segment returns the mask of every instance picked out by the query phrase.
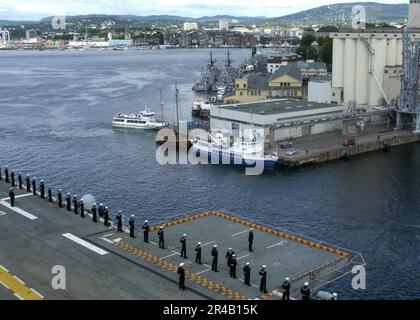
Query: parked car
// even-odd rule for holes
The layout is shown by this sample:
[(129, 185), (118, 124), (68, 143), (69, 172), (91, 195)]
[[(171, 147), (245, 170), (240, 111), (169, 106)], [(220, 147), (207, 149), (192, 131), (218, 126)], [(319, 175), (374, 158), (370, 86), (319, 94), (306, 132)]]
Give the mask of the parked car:
[(283, 149), (287, 149), (292, 147), (294, 145), (292, 144), (294, 143), (290, 142), (286, 144), (280, 144), (280, 148)]
[(292, 156), (298, 154), (298, 152), (296, 148), (292, 148), (288, 150), (287, 150), (286, 154), (289, 156)]
[(347, 139), (343, 141), (343, 145), (344, 147), (353, 146), (356, 144), (355, 139)]

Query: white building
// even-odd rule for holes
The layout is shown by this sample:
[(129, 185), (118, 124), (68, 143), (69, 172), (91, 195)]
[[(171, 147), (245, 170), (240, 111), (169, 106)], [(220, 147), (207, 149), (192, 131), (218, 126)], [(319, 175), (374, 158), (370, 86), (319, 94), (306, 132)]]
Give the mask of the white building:
[(3, 30), (0, 26), (0, 40), (1, 38), (0, 45), (1, 47), (9, 45), (11, 42), (10, 36), (10, 32), (7, 30)]
[(250, 130), (254, 128), (263, 129), (266, 142), (280, 141), (311, 134), (315, 134), (342, 129), (342, 120), (333, 120), (343, 113), (343, 107), (335, 105), (297, 100), (283, 99), (285, 100), (268, 100), (259, 102), (228, 105), (212, 108), (210, 112), (210, 126), (212, 131), (222, 130), (231, 132), (232, 136), (240, 136), (246, 134), (246, 130)]
[(220, 19), (222, 20), (219, 20), (219, 30), (227, 31), (229, 30), (229, 26), (230, 24), (229, 20), (224, 19)]
[(331, 80), (314, 78), (309, 80), (308, 85), (308, 101), (310, 102), (325, 103), (330, 103), (331, 101)]
[(26, 36), (26, 40), (28, 43), (32, 43), (37, 42), (37, 32), (38, 31), (30, 29), (32, 30), (26, 30), (25, 34)]
[(183, 26), (183, 30), (186, 31), (198, 30), (198, 24), (195, 22), (184, 22)]

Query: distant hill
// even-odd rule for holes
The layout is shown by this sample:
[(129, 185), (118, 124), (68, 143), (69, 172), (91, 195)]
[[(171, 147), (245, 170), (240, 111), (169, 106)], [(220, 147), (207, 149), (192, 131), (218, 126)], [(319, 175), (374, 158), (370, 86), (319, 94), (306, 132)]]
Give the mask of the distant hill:
[(281, 22), (285, 23), (289, 22), (310, 23), (334, 23), (347, 22), (351, 20), (351, 13), (353, 5), (363, 5), (366, 9), (366, 18), (367, 22), (380, 22), (403, 21), (408, 17), (408, 3), (394, 4), (385, 4), (373, 2), (354, 2), (352, 3), (348, 3), (327, 5), (281, 17), (268, 19), (268, 22)]
[[(76, 20), (90, 20), (95, 21), (104, 20), (102, 21), (110, 20), (124, 22), (134, 21), (135, 22), (148, 22), (161, 21), (177, 23), (182, 23), (188, 21), (192, 21), (202, 23), (206, 23), (217, 22), (222, 19), (232, 20), (236, 20), (240, 22), (258, 22), (267, 20), (267, 17), (239, 17), (226, 15), (210, 16), (206, 16), (198, 18), (187, 17), (170, 15), (153, 15), (147, 16), (125, 15), (116, 15), (94, 14), (89, 15), (84, 15), (68, 16), (65, 18), (69, 21)], [(42, 22), (47, 22), (51, 21), (52, 17), (46, 17), (39, 21)]]
[[(408, 3), (394, 4), (385, 4), (374, 2), (355, 2), (339, 4), (327, 5), (303, 11), (297, 13), (274, 18), (269, 18), (257, 16), (253, 17), (234, 16), (228, 15), (206, 16), (197, 18), (169, 15), (152, 15), (148, 16), (128, 15), (114, 15), (98, 14), (67, 16), (67, 21), (84, 21), (100, 23), (111, 20), (119, 24), (125, 24), (136, 23), (140, 24), (165, 23), (169, 23), (180, 24), (186, 21), (193, 21), (204, 24), (209, 23), (217, 23), (220, 19), (235, 20), (241, 23), (250, 23), (254, 24), (263, 23), (290, 23), (309, 24), (318, 23), (339, 24), (343, 22), (349, 22), (351, 18), (351, 10), (354, 5), (362, 5), (366, 8), (367, 16), (367, 22), (380, 22), (403, 21), (408, 17)], [(13, 25), (33, 23), (33, 22), (4, 21), (0, 20), (0, 25)], [(35, 23), (49, 23), (53, 17), (47, 17)]]

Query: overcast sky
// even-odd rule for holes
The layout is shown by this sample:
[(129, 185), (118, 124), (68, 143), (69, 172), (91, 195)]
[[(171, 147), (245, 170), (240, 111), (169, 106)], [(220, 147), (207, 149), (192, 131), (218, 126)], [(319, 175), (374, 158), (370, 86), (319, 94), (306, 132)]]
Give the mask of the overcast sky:
[[(209, 16), (223, 14), (239, 16), (257, 16), (276, 17), (328, 4), (353, 2), (350, 0), (288, 0), (209, 0), (205, 1), (201, 0), (0, 0), (0, 20), (38, 20), (44, 17), (54, 15), (104, 14), (123, 14), (144, 15), (167, 14), (194, 17)], [(380, 3), (398, 3), (409, 2), (403, 0), (381, 0)]]

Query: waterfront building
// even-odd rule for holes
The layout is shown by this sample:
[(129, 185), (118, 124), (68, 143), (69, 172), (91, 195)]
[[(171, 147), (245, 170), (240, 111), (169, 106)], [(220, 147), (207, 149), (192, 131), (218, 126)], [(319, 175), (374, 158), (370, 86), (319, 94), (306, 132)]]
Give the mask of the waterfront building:
[(319, 77), (311, 77), (308, 83), (308, 102), (328, 103), (332, 102), (331, 101), (331, 76), (321, 76)]
[(296, 64), (281, 65), (274, 73), (270, 74), (265, 72), (249, 73), (235, 81), (235, 94), (224, 98), (224, 103), (228, 104), (237, 103), (247, 103), (265, 100), (274, 98), (276, 99), (292, 97), (290, 98), (302, 99), (304, 95), (303, 84), (303, 76)]
[(224, 19), (220, 19), (222, 20), (219, 20), (219, 30), (222, 31), (227, 31), (229, 30), (229, 26), (230, 24), (229, 20)]
[(195, 22), (184, 22), (183, 25), (183, 31), (187, 31), (198, 30), (198, 24)]
[[(281, 99), (279, 100), (268, 100), (256, 102), (221, 106), (212, 108), (210, 112), (210, 126), (212, 131), (223, 130), (238, 135), (254, 128), (263, 129), (266, 143), (285, 140), (311, 134), (318, 134), (342, 129), (342, 120), (338, 119), (343, 112), (343, 107), (335, 105), (323, 103), (309, 102), (293, 99)], [(325, 121), (328, 119), (332, 121)]]

